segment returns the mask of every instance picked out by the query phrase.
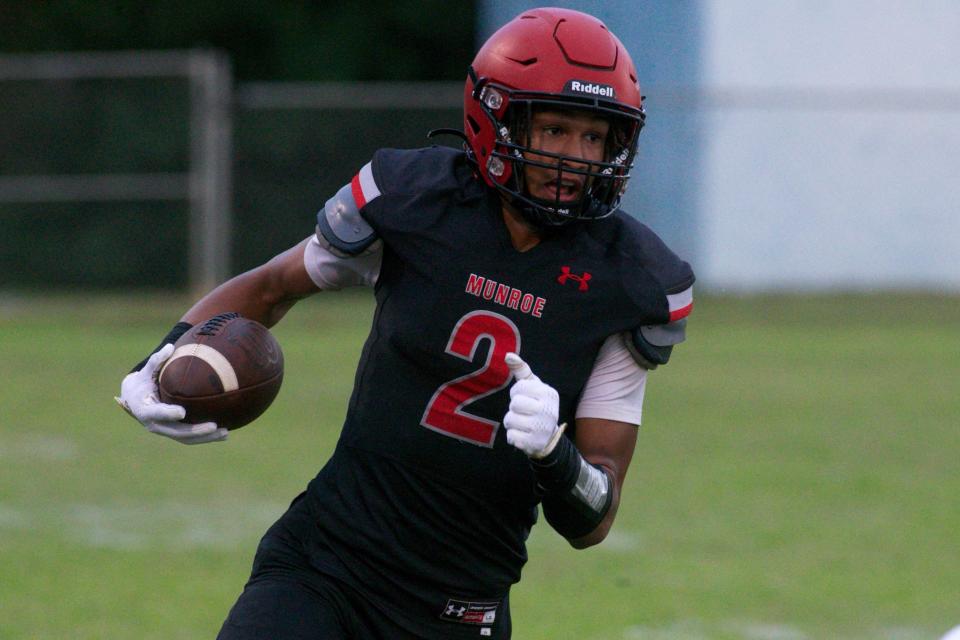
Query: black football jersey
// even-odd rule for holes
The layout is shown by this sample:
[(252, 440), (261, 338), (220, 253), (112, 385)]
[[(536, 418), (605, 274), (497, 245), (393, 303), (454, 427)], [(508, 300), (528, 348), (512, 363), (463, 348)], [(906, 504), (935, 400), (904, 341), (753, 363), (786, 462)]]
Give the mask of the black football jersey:
[(377, 305), (369, 337), (364, 345), (346, 418), (336, 452), (307, 489), (318, 528), (308, 550), (316, 567), (350, 583), (417, 634), (435, 638), (479, 637), (477, 628), (504, 614), (504, 601), (526, 560), (525, 541), (537, 518), (538, 494), (527, 456), (507, 443), (501, 421), (508, 408), (511, 378), (503, 356), (517, 351), (542, 380), (559, 391), (561, 420), (573, 425), (576, 406), (603, 340), (614, 333), (671, 322), (671, 300), (692, 286), (693, 272), (646, 227), (619, 211), (602, 220), (559, 228), (528, 252), (516, 251), (502, 217), (499, 196), (476, 177), (464, 153), (434, 146), (417, 150), (379, 150), (352, 182), (352, 195), (362, 216), (384, 243), (382, 266), (375, 290)]

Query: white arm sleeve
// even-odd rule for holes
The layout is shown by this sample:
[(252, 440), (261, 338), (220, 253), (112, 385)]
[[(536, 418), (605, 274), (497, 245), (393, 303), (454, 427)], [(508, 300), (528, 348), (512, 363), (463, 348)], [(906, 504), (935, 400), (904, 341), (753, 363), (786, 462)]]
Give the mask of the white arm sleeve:
[(601, 418), (639, 425), (641, 421), (647, 370), (639, 365), (628, 350), (622, 334), (615, 334), (606, 340), (599, 351), (593, 369), (585, 387), (576, 411), (576, 418)]
[(307, 272), (312, 280), (321, 290), (330, 291), (338, 290), (345, 287), (366, 285), (371, 286), (375, 285), (380, 271), (383, 249), (382, 241), (378, 240), (363, 254), (352, 257), (340, 257), (333, 254), (319, 242), (315, 234), (310, 239), (304, 251), (304, 264)]

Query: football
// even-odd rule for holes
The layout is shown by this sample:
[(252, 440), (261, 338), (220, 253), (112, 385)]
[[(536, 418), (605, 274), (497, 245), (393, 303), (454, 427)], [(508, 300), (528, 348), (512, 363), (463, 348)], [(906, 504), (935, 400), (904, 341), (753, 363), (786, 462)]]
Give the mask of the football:
[(176, 342), (174, 352), (161, 369), (158, 379), (159, 397), (162, 402), (182, 406), (187, 410), (183, 422), (194, 424), (209, 421), (228, 429), (237, 429), (257, 419), (270, 405), (278, 394), (283, 378), (283, 356), (279, 343), (264, 325), (235, 313), (224, 313), (193, 327)]

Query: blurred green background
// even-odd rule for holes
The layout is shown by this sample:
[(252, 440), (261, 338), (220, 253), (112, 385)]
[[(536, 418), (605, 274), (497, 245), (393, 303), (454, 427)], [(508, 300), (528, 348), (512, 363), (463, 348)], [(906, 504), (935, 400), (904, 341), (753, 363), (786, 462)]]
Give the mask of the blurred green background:
[[(960, 352), (950, 346), (960, 331), (960, 309), (951, 297), (885, 296), (700, 298), (689, 336), (670, 365), (651, 374), (641, 434), (615, 527), (604, 544), (578, 553), (546, 526), (535, 527), (523, 579), (511, 595), (517, 637), (524, 640), (767, 639), (932, 640), (957, 622), (960, 597), (958, 433)], [(145, 433), (111, 400), (127, 367), (168, 328), (170, 312), (190, 302), (182, 296), (4, 296), (0, 305), (0, 425), (0, 639), (212, 638), (246, 579), (257, 539), (332, 453), (372, 310), (371, 296), (360, 292), (317, 295), (297, 306), (274, 330), (285, 351), (286, 377), (277, 402), (259, 421), (232, 434), (227, 442), (190, 448)]]

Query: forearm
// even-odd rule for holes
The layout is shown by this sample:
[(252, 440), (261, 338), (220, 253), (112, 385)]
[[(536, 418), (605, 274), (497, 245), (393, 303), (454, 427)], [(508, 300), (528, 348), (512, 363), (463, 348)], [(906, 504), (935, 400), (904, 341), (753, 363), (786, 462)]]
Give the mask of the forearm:
[[(600, 543), (605, 539), (614, 523), (620, 500), (620, 490), (609, 470), (601, 467), (610, 479), (610, 487), (611, 495), (609, 507), (598, 524), (589, 532), (578, 537), (567, 537), (569, 544), (577, 549), (584, 549)], [(555, 519), (553, 509), (563, 509), (563, 505), (553, 505), (554, 500), (544, 499), (544, 510), (547, 520)]]
[(603, 540), (614, 518), (616, 497), (614, 475), (602, 466), (592, 463), (583, 457), (573, 442), (565, 437), (561, 437), (551, 453), (544, 458), (531, 460), (539, 485), (544, 493), (542, 501), (544, 514), (550, 525), (576, 548), (584, 548)]
[[(197, 302), (187, 311), (151, 354), (160, 350), (165, 344), (174, 342), (192, 326), (204, 322), (221, 313), (236, 312), (245, 317), (255, 320), (268, 327), (274, 326), (297, 301), (317, 291), (317, 287), (306, 272), (303, 262), (304, 251), (307, 241), (305, 241), (278, 255), (262, 266), (237, 276), (220, 285)], [(138, 370), (146, 363), (146, 358), (134, 367), (134, 371)]]
[(553, 490), (546, 493), (543, 500), (544, 515), (553, 528), (563, 535), (574, 548), (581, 549), (600, 543), (605, 539), (614, 523), (622, 493), (623, 484), (636, 445), (637, 427), (629, 423), (606, 419), (585, 417), (577, 419), (575, 439), (555, 452), (567, 461), (562, 466), (569, 470), (565, 475), (554, 472), (559, 479), (553, 483)]
[(294, 298), (279, 295), (263, 286), (264, 275), (260, 273), (258, 268), (228, 280), (211, 291), (199, 300), (182, 316), (181, 321), (194, 325), (201, 323), (218, 314), (228, 312), (238, 312), (241, 316), (255, 320), (268, 327), (275, 325), (299, 298)]
[(303, 250), (305, 243), (301, 243), (259, 267), (239, 275), (220, 285), (195, 303), (181, 318), (182, 323), (198, 324), (220, 313), (236, 312), (245, 317), (254, 320), (268, 327), (274, 326), (297, 301), (317, 291), (317, 287), (309, 278), (303, 268)]
[(550, 525), (576, 548), (584, 548), (602, 541), (612, 525), (619, 501), (619, 492), (636, 443), (636, 428), (633, 424), (605, 418), (589, 417), (577, 418), (575, 442), (565, 435), (565, 424), (558, 426), (559, 396), (556, 390), (542, 382), (516, 353), (507, 353), (505, 361), (516, 380), (510, 391), (511, 403), (503, 421), (507, 442), (527, 454), (543, 496), (542, 501), (545, 516)]

